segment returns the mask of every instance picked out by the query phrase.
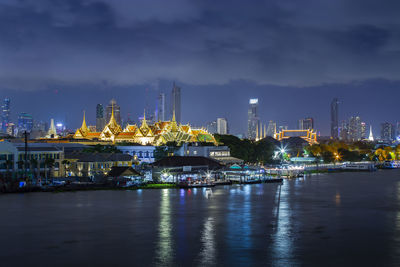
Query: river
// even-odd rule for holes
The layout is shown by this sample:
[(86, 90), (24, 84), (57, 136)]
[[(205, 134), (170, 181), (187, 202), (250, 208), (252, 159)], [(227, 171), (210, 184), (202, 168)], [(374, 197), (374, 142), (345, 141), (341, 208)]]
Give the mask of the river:
[(77, 192), (12, 194), (0, 195), (0, 266), (270, 266), (400, 266), (400, 170), (388, 170), (371, 173), (346, 173), (320, 174), (292, 180), (285, 180), (283, 184), (262, 184), (213, 187), (211, 196), (202, 189), (183, 190), (179, 189), (116, 191), (85, 191)]

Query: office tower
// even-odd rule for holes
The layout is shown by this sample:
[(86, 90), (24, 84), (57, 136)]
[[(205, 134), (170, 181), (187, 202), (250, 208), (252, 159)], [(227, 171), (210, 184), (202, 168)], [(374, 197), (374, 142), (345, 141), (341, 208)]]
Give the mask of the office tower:
[(275, 122), (271, 120), (270, 119), (266, 133), (266, 136), (274, 137), (276, 132), (276, 122)]
[(105, 126), (106, 120), (104, 116), (104, 108), (102, 104), (97, 104), (96, 109), (96, 131), (100, 132), (103, 131), (103, 130)]
[(348, 140), (353, 141), (358, 141), (362, 139), (361, 122), (361, 120), (359, 116), (354, 116), (349, 119), (348, 139)]
[(174, 81), (173, 85), (171, 97), (171, 118), (174, 112), (176, 121), (178, 124), (181, 123), (181, 88), (177, 86), (176, 85)]
[(10, 121), (7, 125), (6, 133), (11, 136), (15, 136), (16, 129), (15, 128), (15, 124), (11, 122)]
[(224, 135), (228, 134), (228, 124), (226, 119), (224, 118), (217, 118), (217, 133), (223, 135)]
[(397, 128), (396, 133), (396, 138), (400, 138), (400, 122), (397, 122), (396, 130)]
[(299, 125), (298, 129), (301, 130), (305, 130), (314, 129), (314, 122), (313, 118), (307, 118), (303, 119), (300, 119), (299, 121)]
[(4, 101), (2, 108), (2, 131), (5, 133), (7, 133), (7, 129), (8, 125), (10, 122), (10, 100), (9, 98), (5, 98)]
[(165, 95), (164, 93), (160, 93), (157, 98), (157, 120), (160, 121), (164, 121), (166, 120), (165, 115)]
[(360, 124), (361, 130), (360, 128), (361, 132), (361, 140), (365, 140), (367, 139), (366, 124), (365, 122), (361, 122), (361, 126)]
[(118, 124), (121, 125), (121, 119), (120, 110), (120, 106), (118, 106), (115, 99), (112, 99), (106, 109), (106, 122), (104, 123), (108, 123), (110, 120), (112, 111), (112, 109), (114, 113), (114, 117)]
[(390, 142), (394, 140), (395, 138), (395, 132), (394, 125), (390, 123), (386, 122), (381, 124), (381, 140), (384, 141)]
[(339, 136), (340, 140), (347, 141), (349, 137), (348, 134), (349, 136), (349, 125), (347, 121), (342, 121), (339, 128)]
[(23, 112), (18, 115), (18, 117), (17, 128), (19, 133), (22, 133), (26, 131), (29, 132), (31, 132), (33, 127), (33, 120), (32, 115), (31, 115), (27, 113)]
[(217, 133), (217, 122), (215, 121), (210, 122), (208, 123), (206, 128), (208, 132), (212, 134)]
[(332, 102), (331, 103), (331, 138), (336, 139), (338, 139), (339, 135), (339, 128), (338, 121), (339, 117), (338, 110), (339, 103), (337, 98), (334, 98)]
[(259, 125), (258, 108), (258, 99), (254, 98), (249, 100), (248, 119), (248, 138), (252, 140), (255, 140), (257, 137), (257, 130)]

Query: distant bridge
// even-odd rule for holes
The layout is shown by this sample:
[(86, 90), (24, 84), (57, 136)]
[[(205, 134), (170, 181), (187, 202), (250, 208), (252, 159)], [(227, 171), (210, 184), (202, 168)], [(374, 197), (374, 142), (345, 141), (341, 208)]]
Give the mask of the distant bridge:
[(279, 132), (275, 133), (275, 134), (274, 138), (278, 140), (279, 141), (293, 137), (299, 137), (303, 139), (312, 145), (313, 144), (317, 144), (317, 135), (316, 131), (312, 129), (307, 129), (309, 130), (283, 130)]

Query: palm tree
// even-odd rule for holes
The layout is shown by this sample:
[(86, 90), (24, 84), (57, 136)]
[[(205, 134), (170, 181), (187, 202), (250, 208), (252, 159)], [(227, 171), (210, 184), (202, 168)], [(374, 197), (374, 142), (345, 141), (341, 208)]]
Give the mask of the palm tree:
[[(5, 161), (6, 167), (6, 175), (8, 179), (9, 177), (11, 181), (12, 178), (12, 175), (14, 170), (13, 165), (13, 161), (8, 159), (8, 160)], [(12, 170), (11, 177), (10, 175), (10, 167)]]
[(44, 167), (46, 182), (47, 183), (48, 174), (47, 169), (48, 166), (49, 168), (49, 174), (51, 177), (51, 172), (54, 165), (54, 159), (50, 158), (46, 158), (48, 159), (45, 159), (44, 163), (45, 169)]
[(32, 158), (30, 160), (30, 171), (32, 175), (32, 179), (35, 178), (37, 178), (35, 174), (35, 169), (37, 168), (38, 162), (36, 159)]
[(63, 165), (64, 169), (64, 173), (65, 175), (64, 174), (65, 178), (67, 175), (67, 171), (69, 168), (69, 164), (71, 163), (67, 160), (65, 159), (60, 163)]

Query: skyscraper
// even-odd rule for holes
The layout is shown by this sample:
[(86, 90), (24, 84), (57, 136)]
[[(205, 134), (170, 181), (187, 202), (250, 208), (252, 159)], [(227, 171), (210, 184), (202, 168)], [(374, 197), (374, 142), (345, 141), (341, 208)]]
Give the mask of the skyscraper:
[(339, 129), (339, 134), (340, 140), (347, 141), (349, 138), (349, 125), (347, 121), (345, 120), (341, 122), (341, 125)]
[(309, 117), (311, 118), (300, 119), (299, 122), (299, 130), (303, 130), (314, 129), (314, 122), (313, 118)]
[(96, 109), (96, 131), (103, 131), (103, 130), (105, 126), (104, 109), (102, 104), (97, 104)]
[(161, 121), (165, 121), (165, 95), (164, 93), (160, 93), (157, 98), (157, 120)]
[(248, 138), (252, 140), (255, 140), (257, 137), (257, 130), (259, 126), (258, 107), (258, 99), (256, 98), (254, 98), (249, 100), (248, 119)]
[(206, 127), (206, 128), (209, 133), (213, 134), (217, 133), (217, 122), (215, 121), (211, 121), (213, 122), (209, 122)]
[(361, 140), (366, 140), (367, 138), (367, 127), (365, 122), (361, 122), (361, 126), (360, 124), (361, 130)]
[(339, 118), (338, 109), (339, 103), (337, 98), (334, 98), (332, 102), (331, 103), (331, 138), (336, 139), (338, 139), (339, 133), (338, 116)]
[(23, 112), (18, 115), (18, 122), (17, 126), (18, 130), (19, 133), (23, 133), (24, 131), (31, 132), (33, 127), (33, 120), (32, 115), (31, 115), (27, 113)]
[(362, 131), (361, 118), (358, 116), (354, 116), (349, 119), (349, 120), (348, 139), (351, 141), (358, 141), (362, 139)]
[(391, 123), (386, 122), (381, 124), (381, 140), (384, 141), (390, 142), (394, 140), (395, 138), (395, 132), (394, 125)]
[(396, 131), (396, 138), (400, 138), (400, 122), (397, 122)]
[(114, 116), (118, 124), (121, 125), (121, 119), (120, 110), (120, 106), (117, 105), (115, 99), (112, 99), (107, 107), (106, 112), (106, 123), (108, 123), (111, 117), (112, 110), (113, 108)]
[(10, 100), (9, 98), (5, 98), (4, 101), (2, 108), (2, 130), (5, 134), (7, 132), (7, 128), (9, 123), (10, 123)]
[(217, 118), (217, 133), (223, 135), (224, 135), (228, 134), (228, 124), (226, 119), (224, 118)]
[(174, 81), (173, 85), (171, 97), (171, 118), (172, 116), (172, 115), (175, 111), (175, 115), (176, 121), (177, 123), (181, 123), (181, 88), (177, 86), (176, 85)]
[(268, 126), (268, 127), (266, 131), (266, 136), (274, 137), (276, 132), (276, 122), (275, 122), (271, 120), (270, 119)]

